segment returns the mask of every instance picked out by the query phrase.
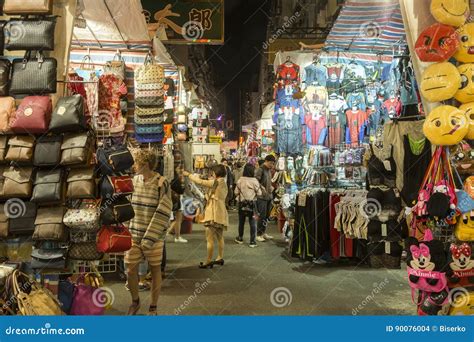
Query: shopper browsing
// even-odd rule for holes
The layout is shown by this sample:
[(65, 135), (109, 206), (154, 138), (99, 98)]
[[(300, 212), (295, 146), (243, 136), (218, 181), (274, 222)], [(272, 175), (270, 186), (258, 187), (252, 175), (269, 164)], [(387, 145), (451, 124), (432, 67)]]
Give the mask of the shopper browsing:
[(185, 188), (183, 172), (183, 168), (181, 166), (176, 168), (175, 173), (174, 179), (171, 183), (172, 196), (173, 210), (173, 220), (168, 233), (174, 232), (174, 243), (187, 243), (188, 241), (180, 236), (181, 227), (183, 219), (183, 214), (181, 208), (181, 195), (183, 195), (185, 191)]
[(244, 168), (243, 175), (239, 179), (236, 185), (235, 192), (236, 198), (238, 202), (239, 226), (239, 234), (235, 240), (236, 243), (241, 244), (243, 243), (243, 237), (246, 218), (249, 218), (250, 230), (250, 242), (249, 247), (256, 247), (256, 237), (257, 225), (255, 215), (257, 197), (262, 195), (261, 185), (255, 177), (255, 167), (250, 164), (246, 164)]
[(272, 207), (272, 194), (273, 190), (272, 181), (272, 176), (271, 172), (275, 166), (276, 158), (272, 155), (267, 155), (261, 167), (256, 170), (255, 175), (256, 178), (263, 187), (261, 195), (257, 197), (257, 207), (259, 215), (257, 234), (258, 235), (256, 239), (257, 241), (262, 242), (274, 238), (267, 234), (266, 230), (268, 223), (269, 217)]
[[(224, 254), (224, 232), (228, 226), (228, 215), (226, 207), (226, 201), (228, 188), (226, 182), (226, 169), (224, 165), (217, 165), (212, 168), (211, 175), (211, 179), (207, 180), (203, 180), (197, 175), (193, 175), (185, 171), (183, 174), (196, 184), (209, 188), (206, 197), (207, 202), (204, 211), (204, 216), (203, 223), (206, 228), (207, 252), (207, 259), (205, 263), (201, 262), (199, 268), (212, 268), (214, 264), (224, 265), (223, 252)], [(218, 247), (218, 254), (217, 259), (213, 262), (214, 244), (217, 239)]]
[(136, 216), (130, 222), (130, 230), (133, 242), (131, 249), (125, 253), (125, 262), (128, 266), (127, 274), (129, 287), (132, 299), (132, 303), (128, 311), (128, 315), (136, 315), (140, 308), (138, 266), (143, 259), (147, 260), (150, 266), (152, 278), (151, 295), (151, 301), (149, 309), (149, 315), (157, 315), (157, 304), (161, 288), (161, 269), (164, 241), (168, 227), (172, 208), (171, 193), (168, 180), (155, 171), (157, 164), (157, 158), (155, 152), (148, 150), (138, 150), (134, 156), (136, 174), (133, 179), (134, 189), (132, 197), (132, 205)]

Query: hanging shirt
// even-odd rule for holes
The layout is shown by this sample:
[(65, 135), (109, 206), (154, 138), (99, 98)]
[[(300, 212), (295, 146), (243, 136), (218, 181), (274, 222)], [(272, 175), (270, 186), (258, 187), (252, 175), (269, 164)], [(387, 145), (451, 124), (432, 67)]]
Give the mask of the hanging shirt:
[(367, 108), (366, 106), (365, 97), (363, 93), (361, 92), (357, 92), (359, 93), (351, 93), (347, 96), (347, 100), (346, 100), (348, 107), (352, 108), (356, 107), (365, 112)]
[(377, 93), (381, 86), (380, 83), (371, 83), (367, 85), (365, 89), (366, 97), (366, 102), (368, 107), (372, 107), (374, 105), (377, 98)]
[(325, 107), (328, 105), (328, 93), (325, 87), (319, 86), (308, 86), (305, 90), (305, 97), (306, 103), (311, 104), (317, 104), (321, 105)]
[(347, 104), (345, 100), (342, 96), (332, 94), (329, 96), (328, 105), (328, 109), (330, 113), (338, 113), (343, 112), (348, 108)]
[(359, 141), (359, 135), (361, 127), (362, 127), (367, 120), (368, 119), (367, 112), (361, 110), (355, 111), (351, 109), (346, 111), (347, 124), (348, 126), (350, 138), (350, 143), (358, 143)]
[(327, 123), (329, 132), (328, 133), (329, 147), (334, 148), (336, 144), (344, 143), (344, 138), (346, 123), (346, 115), (343, 113), (337, 113), (335, 114), (330, 114), (328, 117), (328, 121)]
[(325, 87), (326, 86), (327, 76), (327, 71), (326, 67), (319, 63), (315, 64), (313, 63), (308, 66), (304, 69), (305, 75), (305, 82), (308, 86), (317, 83), (317, 85)]
[(311, 145), (317, 145), (322, 132), (326, 127), (326, 120), (324, 115), (315, 116), (309, 113), (305, 117), (305, 123), (307, 127), (307, 143)]
[(382, 108), (384, 116), (390, 118), (396, 118), (400, 116), (401, 110), (401, 104), (399, 100), (395, 98), (396, 99), (390, 99), (385, 101), (383, 104)]
[(341, 77), (343, 70), (344, 65), (337, 63), (333, 63), (335, 64), (330, 64), (326, 65), (327, 71), (327, 79), (333, 82), (338, 81), (340, 82), (342, 78)]
[(285, 63), (280, 65), (277, 69), (277, 82), (282, 85), (287, 85), (300, 82), (300, 69), (299, 65), (289, 62), (290, 63)]
[(366, 78), (369, 80), (375, 81), (379, 79), (381, 76), (381, 72), (380, 63), (375, 64), (373, 63), (368, 63), (364, 65), (366, 74)]
[(348, 64), (345, 67), (341, 76), (341, 79), (352, 78), (356, 77), (355, 78), (363, 80), (367, 79), (366, 78), (366, 72), (363, 66), (354, 62), (352, 62)]

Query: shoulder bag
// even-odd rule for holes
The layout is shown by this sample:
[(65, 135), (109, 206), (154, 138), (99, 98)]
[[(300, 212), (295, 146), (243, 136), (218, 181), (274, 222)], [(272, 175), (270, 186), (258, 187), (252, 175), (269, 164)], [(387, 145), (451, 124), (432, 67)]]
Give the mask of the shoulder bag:
[(131, 248), (132, 244), (132, 238), (128, 228), (120, 224), (111, 226), (103, 225), (98, 234), (97, 243), (97, 250), (104, 253), (119, 253), (127, 251)]
[(16, 133), (27, 133), (31, 134), (42, 133), (46, 133), (48, 129), (52, 110), (52, 103), (49, 96), (28, 96), (23, 99), (10, 122), (10, 129)]
[(20, 168), (16, 167), (11, 167), (10, 169), (4, 172), (3, 196), (10, 198), (30, 198), (32, 191), (32, 175), (33, 169), (29, 167), (24, 167)]
[[(51, 316), (64, 315), (60, 307), (60, 304), (54, 295), (48, 290), (39, 285), (37, 282), (31, 279), (25, 274), (16, 269), (10, 276), (12, 280), (13, 293), (15, 297), (18, 309), (17, 314), (24, 316)], [(30, 289), (29, 293), (25, 289)]]
[(3, 7), (3, 13), (10, 15), (17, 15), (40, 14), (51, 14), (53, 9), (53, 0), (5, 0)]
[(54, 50), (54, 34), (56, 23), (56, 16), (49, 16), (51, 17), (33, 18), (12, 18), (4, 25), (5, 44), (5, 48), (10, 51), (21, 50), (26, 50), (49, 51)]
[(100, 192), (102, 198), (112, 198), (123, 195), (131, 195), (134, 189), (133, 184), (132, 178), (127, 175), (125, 176), (103, 176), (100, 183)]
[(115, 146), (107, 148), (99, 148), (97, 151), (97, 158), (99, 165), (99, 169), (102, 174), (107, 175), (112, 175), (129, 169), (133, 166), (134, 162), (133, 157), (130, 152), (128, 148), (124, 145), (120, 146)]
[(101, 215), (101, 220), (102, 224), (109, 225), (113, 224), (122, 223), (131, 220), (135, 215), (133, 207), (129, 200), (125, 197), (119, 197), (115, 199), (110, 199), (103, 201), (100, 211)]
[(86, 130), (87, 128), (86, 119), (84, 113), (84, 99), (81, 95), (77, 94), (71, 96), (60, 98), (53, 112), (49, 127), (49, 131), (56, 133), (74, 132)]
[(103, 315), (105, 310), (105, 305), (103, 305), (96, 299), (103, 298), (104, 294), (104, 290), (99, 287), (100, 282), (98, 279), (94, 282), (94, 286), (88, 285), (85, 283), (85, 279), (86, 275), (90, 279), (94, 277), (94, 275), (90, 274), (82, 274), (77, 280), (74, 292), (70, 315), (82, 316), (85, 315), (89, 316), (94, 315)]
[(33, 249), (31, 255), (31, 268), (37, 270), (62, 270), (66, 269), (66, 249), (46, 249), (40, 248), (38, 249)]
[(148, 54), (145, 59), (145, 63), (139, 67), (135, 71), (135, 82), (141, 84), (152, 84), (161, 83), (161, 88), (163, 87), (164, 77), (165, 76), (163, 67), (158, 64), (154, 63), (153, 56), (150, 54)]
[(7, 149), (7, 145), (8, 137), (5, 135), (1, 135), (0, 138), (0, 163), (4, 163), (6, 161), (5, 158)]
[(74, 242), (69, 246), (68, 253), (68, 259), (73, 260), (94, 261), (103, 259), (104, 253), (97, 251), (96, 243), (94, 239), (94, 241), (78, 242)]
[(37, 215), (37, 207), (36, 203), (30, 202), (24, 202), (24, 208), (20, 208), (14, 207), (12, 202), (8, 208), (10, 212), (9, 224), (8, 227), (9, 231), (9, 235), (16, 236), (30, 236), (33, 234), (35, 227), (34, 223)]
[(63, 222), (64, 212), (64, 207), (53, 207), (49, 208), (39, 208), (35, 222), (35, 230), (32, 239), (35, 241), (42, 241), (46, 240), (51, 241), (66, 241), (67, 237)]
[(51, 167), (59, 165), (61, 158), (61, 150), (62, 138), (61, 134), (56, 136), (42, 136), (37, 140), (34, 151), (33, 162), (33, 166), (46, 167)]
[(36, 175), (31, 201), (36, 203), (49, 204), (60, 203), (63, 199), (64, 181), (63, 172), (64, 171), (60, 168), (53, 170), (39, 170)]
[(69, 173), (67, 179), (67, 190), (66, 197), (69, 199), (81, 199), (96, 198), (96, 182), (95, 173), (93, 168), (82, 168), (78, 169), (72, 169)]
[(7, 96), (9, 92), (9, 82), (10, 78), (11, 62), (7, 59), (2, 59), (4, 58), (0, 59), (0, 96)]
[(72, 230), (76, 230), (94, 232), (98, 231), (100, 227), (99, 220), (99, 213), (98, 208), (80, 208), (78, 209), (68, 209), (65, 214), (63, 221), (68, 228)]
[(107, 61), (104, 67), (104, 74), (111, 74), (116, 76), (122, 80), (125, 80), (125, 74), (126, 72), (125, 63), (120, 53), (116, 53), (112, 61)]
[(56, 93), (57, 85), (57, 62), (55, 58), (47, 58), (38, 52), (35, 59), (30, 57), (31, 53), (27, 52), (24, 58), (16, 59), (13, 60), (12, 69), (12, 73), (10, 89), (10, 94), (20, 95), (25, 94), (38, 95)]
[(13, 116), (14, 118), (14, 112), (15, 114), (16, 108), (15, 99), (12, 97), (1, 97), (0, 100), (0, 132), (4, 133), (10, 131), (10, 121)]
[(69, 133), (64, 136), (63, 142), (61, 148), (62, 152), (60, 164), (66, 166), (74, 166), (78, 165), (83, 166), (90, 164), (92, 158), (93, 152), (93, 138), (91, 132), (86, 132), (82, 133)]
[(33, 155), (34, 146), (35, 138), (29, 135), (22, 135), (20, 136), (15, 136), (11, 137), (8, 141), (8, 150), (5, 158), (7, 161), (11, 161), (19, 163), (27, 163), (31, 162)]

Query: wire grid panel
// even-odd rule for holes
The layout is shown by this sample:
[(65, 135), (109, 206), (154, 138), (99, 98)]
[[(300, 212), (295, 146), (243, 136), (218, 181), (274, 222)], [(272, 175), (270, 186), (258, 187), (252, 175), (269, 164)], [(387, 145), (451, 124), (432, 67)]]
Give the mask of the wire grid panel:
[(95, 268), (100, 274), (107, 273), (113, 273), (117, 272), (119, 259), (119, 254), (106, 254), (103, 260), (97, 261), (76, 261), (72, 263), (71, 270), (72, 273), (86, 273), (95, 271), (91, 268), (92, 263), (95, 267)]

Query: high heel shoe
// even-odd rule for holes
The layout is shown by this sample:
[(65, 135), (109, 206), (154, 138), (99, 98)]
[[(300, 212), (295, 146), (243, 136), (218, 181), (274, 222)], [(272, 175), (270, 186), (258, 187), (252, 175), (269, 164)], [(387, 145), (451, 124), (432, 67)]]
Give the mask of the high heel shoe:
[(210, 268), (211, 269), (213, 268), (214, 262), (205, 263), (201, 262), (199, 266), (199, 268), (204, 269)]
[(218, 259), (220, 260), (215, 260), (213, 263), (213, 264), (223, 266), (224, 264), (224, 259)]

